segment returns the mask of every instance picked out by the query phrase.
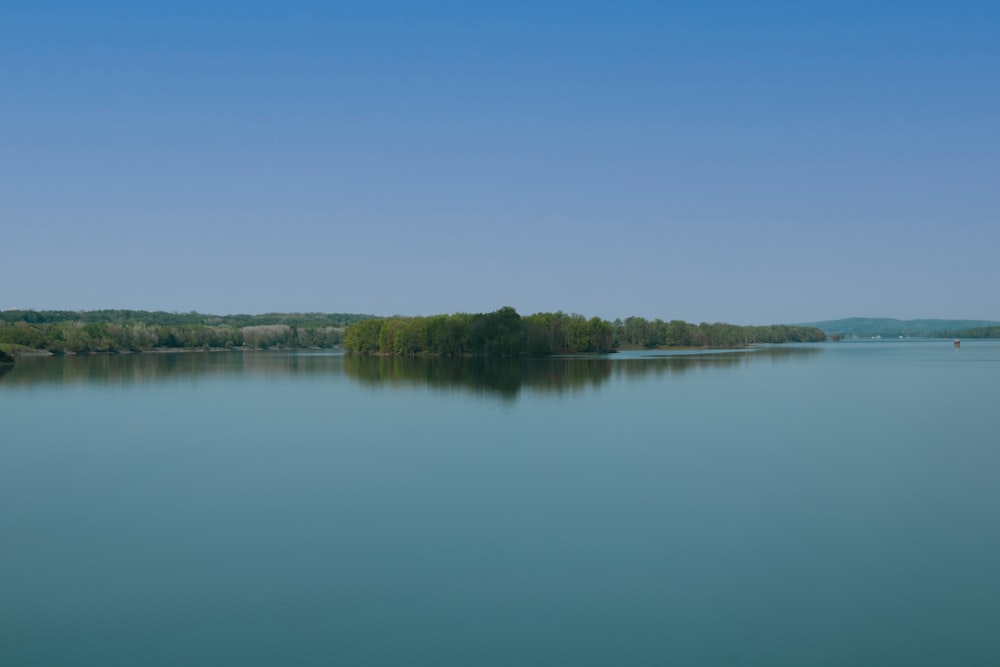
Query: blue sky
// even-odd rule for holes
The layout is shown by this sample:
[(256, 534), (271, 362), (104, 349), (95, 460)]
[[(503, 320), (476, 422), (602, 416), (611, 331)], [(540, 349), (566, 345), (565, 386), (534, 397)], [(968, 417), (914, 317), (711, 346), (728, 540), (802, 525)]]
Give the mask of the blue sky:
[(60, 3), (32, 2), (0, 11), (0, 308), (72, 309), (125, 308), (212, 312), (312, 311), (423, 314), (515, 307), (522, 313), (556, 309), (611, 318), (631, 315), (744, 323), (793, 322), (854, 316), (1000, 318), (1000, 37), (1000, 4), (983, 2), (511, 3), (428, 3)]

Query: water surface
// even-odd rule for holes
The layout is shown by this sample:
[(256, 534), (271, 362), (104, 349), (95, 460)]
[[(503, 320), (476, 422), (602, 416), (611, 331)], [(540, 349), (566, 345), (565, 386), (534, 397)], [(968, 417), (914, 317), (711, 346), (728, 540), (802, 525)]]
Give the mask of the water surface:
[(1000, 343), (932, 341), (828, 344), (705, 355), (622, 354), (605, 357), (535, 360), (372, 359), (308, 353), (190, 353), (23, 359), (0, 379), (0, 664), (21, 665), (843, 665), (996, 664), (1000, 659), (1000, 538), (994, 524), (1000, 505), (1000, 414), (996, 410)]

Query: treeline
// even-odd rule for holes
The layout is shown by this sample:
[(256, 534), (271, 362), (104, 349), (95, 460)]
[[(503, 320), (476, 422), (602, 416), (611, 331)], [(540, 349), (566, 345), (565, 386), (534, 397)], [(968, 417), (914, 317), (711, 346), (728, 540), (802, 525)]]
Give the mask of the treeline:
[(565, 353), (606, 352), (613, 349), (613, 332), (611, 324), (598, 318), (586, 319), (580, 315), (567, 315), (563, 313), (540, 313), (523, 317), (509, 306), (491, 313), (442, 315), (423, 317), (392, 317), (367, 320), (349, 325), (344, 334), (343, 344), (346, 350), (363, 354), (409, 355), (436, 354), (452, 356), (537, 355)]
[(1000, 326), (983, 326), (957, 331), (945, 332), (941, 334), (943, 337), (950, 338), (985, 339), (991, 339), (1000, 338)]
[(426, 317), (392, 317), (365, 320), (349, 325), (344, 333), (343, 345), (347, 350), (362, 354), (396, 355), (495, 356), (570, 354), (610, 352), (621, 347), (740, 347), (761, 343), (816, 342), (825, 340), (825, 334), (818, 328), (780, 325), (746, 327), (721, 323), (696, 325), (677, 320), (666, 322), (633, 317), (612, 323), (596, 317), (588, 319), (581, 315), (558, 312), (520, 316), (513, 308), (505, 307), (491, 313), (442, 315)]
[(827, 337), (821, 329), (814, 327), (785, 325), (743, 326), (724, 323), (708, 323), (694, 324), (679, 320), (664, 321), (659, 318), (651, 321), (640, 317), (629, 317), (623, 321), (617, 319), (613, 325), (617, 347), (646, 348), (669, 347), (743, 347), (756, 344), (776, 344), (792, 342), (822, 342)]
[(284, 314), (216, 316), (193, 313), (184, 314), (125, 310), (99, 311), (7, 311), (0, 314), (0, 344), (59, 353), (146, 351), (160, 349), (200, 349), (248, 347), (257, 349), (331, 347), (341, 344), (344, 326), (371, 316), (338, 314)]
[(236, 328), (251, 326), (284, 324), (293, 327), (331, 327), (342, 328), (354, 322), (374, 317), (372, 315), (335, 313), (269, 313), (254, 315), (244, 314), (222, 315), (203, 314), (193, 311), (185, 313), (119, 309), (111, 309), (84, 311), (16, 310), (0, 311), (0, 322), (12, 323), (21, 322), (32, 324), (42, 324), (72, 322), (116, 324), (127, 324), (140, 323), (153, 326), (215, 326), (226, 325)]
[(346, 349), (357, 353), (386, 355), (501, 356), (602, 353), (624, 348), (690, 347), (731, 348), (763, 343), (812, 342), (825, 340), (824, 332), (818, 328), (786, 325), (746, 326), (655, 320), (633, 317), (613, 322), (560, 312), (520, 316), (513, 308), (505, 307), (490, 313), (378, 318), (367, 315), (306, 313), (250, 315), (215, 315), (124, 310), (76, 311), (0, 311), (0, 346), (68, 353), (144, 351), (161, 349), (266, 348), (326, 348), (343, 344)]

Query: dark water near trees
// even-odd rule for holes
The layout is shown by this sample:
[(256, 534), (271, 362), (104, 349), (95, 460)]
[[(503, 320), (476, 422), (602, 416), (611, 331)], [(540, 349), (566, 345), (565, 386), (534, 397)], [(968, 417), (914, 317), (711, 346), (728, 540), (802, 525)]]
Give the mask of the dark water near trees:
[(0, 378), (0, 665), (830, 665), (975, 665), (1000, 663), (1000, 531), (995, 530), (1000, 502), (1000, 343), (935, 341), (831, 344), (690, 356), (627, 354), (599, 358), (520, 361), (374, 359), (293, 353), (209, 353), (22, 359)]

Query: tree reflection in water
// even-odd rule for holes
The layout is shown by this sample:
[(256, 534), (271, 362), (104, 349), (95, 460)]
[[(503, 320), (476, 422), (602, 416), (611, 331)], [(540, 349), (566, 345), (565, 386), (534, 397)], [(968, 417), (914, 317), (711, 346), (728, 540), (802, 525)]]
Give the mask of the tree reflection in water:
[(729, 352), (629, 352), (613, 355), (536, 358), (503, 358), (379, 357), (291, 351), (153, 353), (51, 357), (21, 357), (15, 365), (0, 368), (0, 388), (41, 383), (63, 383), (144, 384), (158, 382), (189, 381), (216, 376), (251, 376), (274, 377), (344, 375), (361, 384), (371, 386), (420, 386), (438, 389), (469, 391), (508, 400), (516, 398), (523, 390), (560, 393), (596, 388), (615, 378), (637, 379), (649, 376), (664, 377), (699, 370), (735, 368), (746, 364), (803, 361), (824, 350), (820, 345), (763, 347)]

